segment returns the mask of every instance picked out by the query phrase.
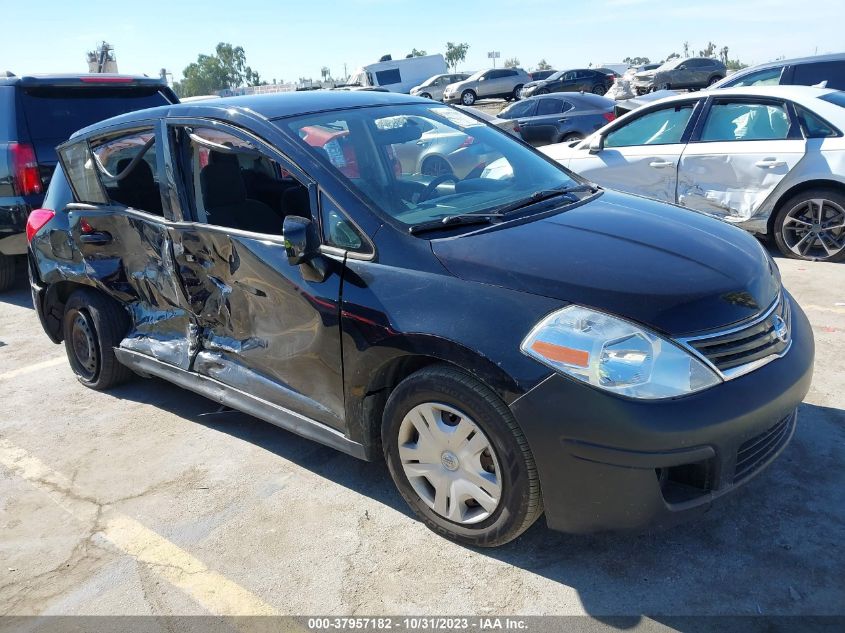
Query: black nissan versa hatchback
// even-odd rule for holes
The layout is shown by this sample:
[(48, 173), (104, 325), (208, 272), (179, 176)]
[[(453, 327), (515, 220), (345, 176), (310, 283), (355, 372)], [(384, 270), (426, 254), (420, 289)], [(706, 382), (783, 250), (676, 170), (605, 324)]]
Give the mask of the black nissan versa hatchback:
[[(44, 329), (55, 343), (64, 341), (71, 366), (83, 385), (106, 390), (134, 373), (159, 377), (363, 459), (385, 458), (401, 495), (428, 526), (445, 536), (469, 545), (498, 546), (520, 535), (544, 510), (550, 528), (574, 532), (666, 525), (697, 514), (765, 468), (788, 445), (796, 426), (796, 409), (810, 386), (815, 345), (806, 317), (781, 284), (777, 267), (756, 240), (741, 230), (681, 208), (596, 188), (514, 138), (459, 110), (406, 95), (366, 92), (311, 92), (238, 98), (161, 107), (121, 116), (86, 128), (59, 147), (62, 177), (54, 177), (43, 209), (29, 217), (29, 263), (33, 300)], [(452, 151), (474, 155), (479, 163), (463, 177), (421, 175), (409, 167), (431, 128), (463, 137)], [(484, 170), (492, 160), (507, 162), (508, 169)]]

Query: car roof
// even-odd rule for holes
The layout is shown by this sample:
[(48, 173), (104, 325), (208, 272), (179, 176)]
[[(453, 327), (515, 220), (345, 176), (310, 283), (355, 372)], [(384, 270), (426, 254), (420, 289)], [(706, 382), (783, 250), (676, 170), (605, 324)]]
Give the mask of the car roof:
[(89, 126), (77, 132), (74, 137), (92, 132), (105, 127), (137, 121), (169, 117), (192, 116), (208, 116), (212, 114), (232, 110), (257, 114), (265, 119), (272, 120), (293, 116), (336, 110), (344, 110), (367, 107), (421, 103), (431, 105), (431, 100), (398, 93), (372, 91), (314, 90), (312, 91), (282, 92), (258, 95), (246, 95), (168, 105), (130, 112)]
[(845, 52), (841, 53), (837, 53), (817, 55), (796, 58), (775, 60), (762, 63), (742, 69), (732, 76), (739, 76), (740, 73), (745, 74), (746, 72), (788, 65), (794, 65), (832, 61), (845, 61)]

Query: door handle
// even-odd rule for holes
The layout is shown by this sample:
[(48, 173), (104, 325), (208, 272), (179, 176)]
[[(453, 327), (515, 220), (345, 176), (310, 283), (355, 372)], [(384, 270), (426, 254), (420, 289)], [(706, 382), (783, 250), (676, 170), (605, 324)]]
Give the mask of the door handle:
[(674, 166), (674, 162), (668, 161), (656, 160), (652, 160), (649, 164), (650, 167), (658, 168), (662, 168)]
[(110, 233), (103, 231), (93, 231), (95, 232), (84, 233), (80, 235), (80, 241), (85, 244), (98, 245), (104, 245), (112, 242), (112, 237)]
[(756, 162), (755, 165), (762, 168), (770, 168), (781, 167), (786, 166), (786, 161), (780, 160), (773, 158), (766, 158)]

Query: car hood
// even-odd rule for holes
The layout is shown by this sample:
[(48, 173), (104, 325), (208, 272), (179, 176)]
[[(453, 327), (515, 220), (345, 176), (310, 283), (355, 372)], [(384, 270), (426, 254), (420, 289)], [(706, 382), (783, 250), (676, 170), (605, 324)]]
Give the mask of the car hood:
[(449, 90), (456, 91), (460, 89), (468, 86), (476, 82), (467, 80), (466, 80), (461, 81), (457, 82), (447, 85), (446, 89)]
[(544, 85), (549, 82), (546, 80), (536, 80), (534, 81), (530, 81), (524, 84), (523, 87), (525, 89), (538, 87)]
[(756, 238), (738, 228), (694, 212), (636, 196), (607, 191), (594, 200), (533, 221), (432, 241), (433, 252), (449, 271), (460, 278), (588, 306), (633, 320), (672, 336), (722, 327), (755, 315), (773, 302), (780, 288), (779, 272)]

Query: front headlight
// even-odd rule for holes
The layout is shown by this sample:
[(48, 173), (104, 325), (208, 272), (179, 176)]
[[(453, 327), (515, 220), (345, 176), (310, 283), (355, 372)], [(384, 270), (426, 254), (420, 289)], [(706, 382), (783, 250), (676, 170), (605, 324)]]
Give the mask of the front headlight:
[(722, 382), (718, 375), (702, 362), (674, 343), (647, 329), (611, 315), (572, 304), (547, 316), (531, 331), (521, 344), (522, 352), (557, 371), (602, 389), (633, 398), (654, 399), (682, 396), (706, 389)]

